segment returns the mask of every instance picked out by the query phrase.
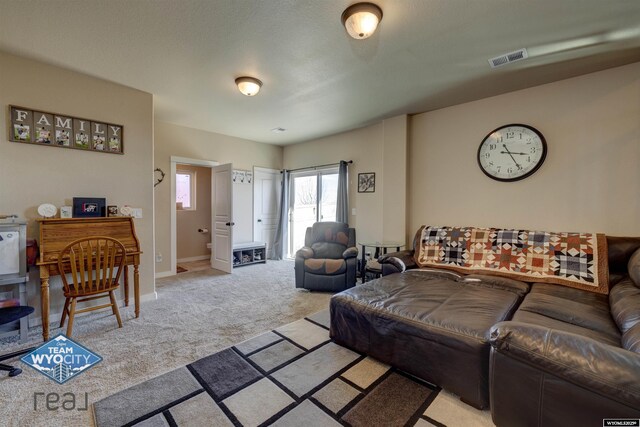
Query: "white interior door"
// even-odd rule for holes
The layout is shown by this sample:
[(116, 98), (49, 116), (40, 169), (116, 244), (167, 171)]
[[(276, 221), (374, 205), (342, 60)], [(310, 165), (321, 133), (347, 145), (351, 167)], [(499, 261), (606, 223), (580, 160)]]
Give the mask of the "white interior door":
[(254, 197), (253, 212), (254, 228), (253, 226), (254, 233), (253, 237), (254, 241), (265, 242), (269, 254), (274, 240), (278, 220), (277, 215), (281, 176), (280, 171), (258, 168), (254, 168), (254, 180), (253, 185)]
[(231, 273), (233, 266), (232, 258), (233, 240), (233, 219), (232, 167), (231, 163), (212, 167), (212, 224), (211, 228), (213, 232), (212, 243), (211, 264), (212, 268)]

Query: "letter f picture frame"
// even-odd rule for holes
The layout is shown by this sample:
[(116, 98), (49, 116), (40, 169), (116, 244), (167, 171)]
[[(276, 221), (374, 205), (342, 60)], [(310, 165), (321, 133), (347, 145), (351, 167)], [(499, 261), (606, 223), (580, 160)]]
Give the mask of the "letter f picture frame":
[(124, 154), (123, 126), (102, 121), (86, 119), (10, 105), (9, 110), (10, 115), (9, 140), (13, 142), (39, 145), (43, 145), (114, 154)]

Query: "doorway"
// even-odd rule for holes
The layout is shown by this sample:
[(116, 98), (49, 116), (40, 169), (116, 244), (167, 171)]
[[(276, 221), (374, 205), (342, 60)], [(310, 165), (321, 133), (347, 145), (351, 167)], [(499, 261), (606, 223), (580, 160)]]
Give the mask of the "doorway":
[(176, 229), (177, 273), (206, 269), (210, 255), (210, 249), (206, 244), (211, 242), (211, 236), (209, 231), (211, 219), (211, 168), (179, 163), (176, 167), (176, 175), (175, 179), (176, 185)]
[(315, 222), (332, 221), (336, 220), (338, 177), (338, 168), (332, 168), (318, 170), (291, 173), (289, 241), (289, 257), (293, 258), (297, 250), (304, 246), (306, 229), (312, 226)]
[[(195, 242), (199, 243), (198, 239), (205, 240), (204, 244), (208, 254), (210, 252), (206, 247), (206, 243), (211, 241), (211, 179), (211, 168), (220, 163), (213, 161), (171, 156), (170, 171), (171, 183), (170, 210), (171, 216), (170, 220), (171, 224), (170, 237), (171, 251), (170, 258), (172, 275), (177, 274), (178, 256), (178, 225), (177, 186), (184, 188), (184, 181), (181, 185), (177, 183), (179, 169), (184, 170), (191, 167), (207, 169), (209, 176), (209, 218), (201, 224), (198, 222), (187, 226), (185, 232), (191, 233), (195, 233)], [(195, 184), (195, 203), (196, 209), (202, 207), (202, 203), (198, 203), (198, 182), (194, 180), (189, 182), (190, 186), (192, 181)], [(187, 213), (185, 207), (184, 191), (181, 192), (182, 196), (180, 201), (183, 203), (180, 215), (183, 216)], [(185, 261), (185, 258), (191, 258), (181, 251), (181, 262), (191, 262), (197, 260)], [(197, 229), (208, 229), (209, 233), (199, 233)], [(206, 187), (206, 185), (200, 185), (201, 188)], [(199, 257), (205, 256), (203, 252)], [(187, 180), (183, 177), (179, 179)], [(192, 255), (197, 258), (198, 256)]]

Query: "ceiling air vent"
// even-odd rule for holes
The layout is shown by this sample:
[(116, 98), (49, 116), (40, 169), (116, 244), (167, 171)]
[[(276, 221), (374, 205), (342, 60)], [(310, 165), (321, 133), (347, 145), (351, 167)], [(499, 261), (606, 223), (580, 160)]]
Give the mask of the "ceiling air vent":
[(489, 61), (491, 68), (495, 68), (514, 62), (522, 60), (528, 58), (528, 55), (526, 49), (521, 49), (516, 51), (505, 54), (500, 56), (489, 59)]

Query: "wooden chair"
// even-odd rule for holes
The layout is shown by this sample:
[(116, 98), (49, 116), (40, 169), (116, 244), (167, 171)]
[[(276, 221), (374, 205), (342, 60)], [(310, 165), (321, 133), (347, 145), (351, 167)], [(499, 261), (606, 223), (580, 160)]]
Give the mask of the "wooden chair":
[[(76, 240), (68, 244), (60, 253), (58, 260), (58, 267), (60, 272), (69, 272), (71, 277), (71, 284), (65, 274), (61, 274), (65, 298), (66, 298), (61, 320), (60, 327), (64, 326), (65, 318), (69, 316), (67, 331), (67, 336), (72, 336), (73, 323), (75, 314), (111, 307), (113, 312), (117, 319), (120, 329), (122, 324), (114, 292), (119, 286), (119, 279), (122, 272), (125, 259), (125, 249), (122, 243), (115, 239), (103, 236), (93, 236)], [(83, 302), (106, 297), (110, 297), (110, 303), (92, 307), (76, 310), (76, 302)]]

